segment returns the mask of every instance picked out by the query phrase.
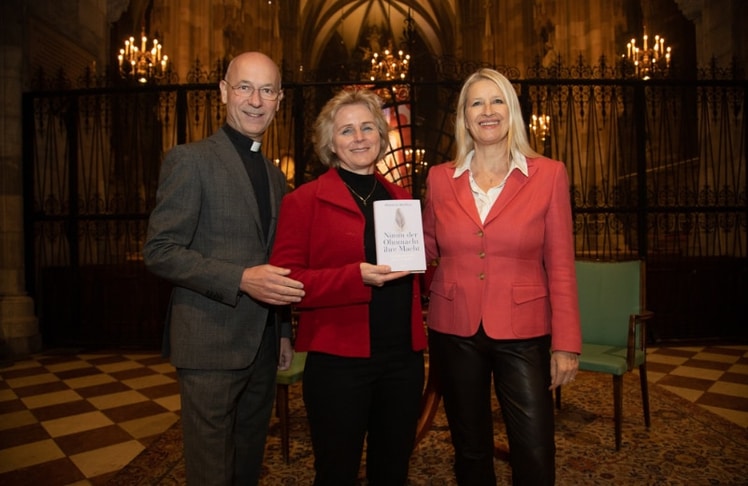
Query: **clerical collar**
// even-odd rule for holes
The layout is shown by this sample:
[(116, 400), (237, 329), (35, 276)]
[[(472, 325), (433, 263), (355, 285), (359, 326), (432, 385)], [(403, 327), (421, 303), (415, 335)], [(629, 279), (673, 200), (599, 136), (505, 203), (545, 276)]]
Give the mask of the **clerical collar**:
[(235, 146), (241, 150), (248, 150), (252, 152), (260, 152), (261, 146), (261, 142), (253, 140), (235, 129), (226, 123), (223, 128), (227, 135)]

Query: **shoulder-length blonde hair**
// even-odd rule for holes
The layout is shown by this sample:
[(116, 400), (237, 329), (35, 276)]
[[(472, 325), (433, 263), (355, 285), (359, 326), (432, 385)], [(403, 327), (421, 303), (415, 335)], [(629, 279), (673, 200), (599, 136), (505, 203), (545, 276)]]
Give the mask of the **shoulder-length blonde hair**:
[(357, 89), (355, 90), (342, 90), (329, 100), (322, 109), (315, 122), (313, 140), (315, 150), (322, 164), (329, 167), (340, 167), (340, 161), (338, 157), (332, 150), (334, 119), (342, 107), (355, 104), (360, 104), (366, 107), (374, 117), (375, 124), (380, 136), (380, 148), (377, 161), (382, 159), (389, 145), (388, 131), (389, 125), (382, 111), (382, 100), (374, 93), (365, 89)]
[(508, 144), (510, 155), (513, 159), (517, 154), (522, 154), (528, 157), (536, 157), (540, 155), (530, 147), (518, 97), (513, 85), (505, 76), (493, 69), (483, 68), (469, 76), (463, 85), (458, 99), (455, 122), (456, 157), (454, 163), (456, 167), (462, 166), (469, 152), (475, 148), (474, 141), (467, 128), (465, 117), (468, 90), (471, 86), (481, 80), (487, 80), (493, 82), (501, 91), (508, 106), (509, 118)]

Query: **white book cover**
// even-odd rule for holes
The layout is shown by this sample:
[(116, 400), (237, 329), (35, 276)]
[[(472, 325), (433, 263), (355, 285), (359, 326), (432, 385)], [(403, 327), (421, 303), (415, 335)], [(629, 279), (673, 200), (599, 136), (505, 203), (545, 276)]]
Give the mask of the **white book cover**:
[(425, 248), (422, 224), (422, 215), (420, 199), (403, 199), (401, 200), (380, 200), (373, 203), (377, 260), (377, 264), (385, 264), (390, 266), (393, 271), (425, 272), (426, 268)]

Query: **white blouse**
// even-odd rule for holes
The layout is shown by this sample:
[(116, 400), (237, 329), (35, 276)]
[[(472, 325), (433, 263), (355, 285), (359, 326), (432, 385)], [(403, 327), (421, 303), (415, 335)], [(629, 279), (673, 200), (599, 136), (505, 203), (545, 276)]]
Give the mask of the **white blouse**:
[(506, 181), (513, 170), (517, 169), (527, 176), (528, 172), (526, 157), (522, 154), (512, 157), (509, 169), (503, 180), (497, 185), (492, 187), (487, 191), (482, 190), (475, 180), (471, 168), (471, 163), (475, 152), (471, 151), (467, 155), (463, 164), (455, 170), (454, 178), (460, 177), (465, 171), (469, 171), (469, 179), (470, 185), (481, 222), (485, 222), (485, 218), (503, 190)]

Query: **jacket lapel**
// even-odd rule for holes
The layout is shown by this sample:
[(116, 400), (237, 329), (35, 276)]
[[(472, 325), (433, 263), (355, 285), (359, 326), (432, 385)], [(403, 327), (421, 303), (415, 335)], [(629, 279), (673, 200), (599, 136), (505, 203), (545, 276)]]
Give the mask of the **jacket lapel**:
[(465, 172), (455, 179), (454, 176), (454, 168), (446, 172), (448, 181), (447, 182), (450, 186), (458, 203), (463, 210), (477, 226), (482, 226), (472, 191), (470, 186), (469, 177), (469, 173)]
[(537, 166), (528, 159), (528, 174), (527, 178), (519, 169), (514, 169), (507, 179), (504, 187), (501, 193), (486, 217), (484, 225), (497, 218), (508, 205), (518, 194), (528, 181), (533, 175)]
[(331, 168), (319, 177), (319, 183), (317, 195), (322, 200), (350, 211), (360, 214), (360, 210), (357, 204), (345, 186), (337, 170)]
[[(229, 176), (234, 182), (242, 187), (243, 200), (246, 205), (253, 224), (256, 226), (257, 233), (264, 238), (259, 209), (255, 192), (240, 156), (233, 144), (225, 133), (221, 129), (214, 135), (217, 139), (216, 150), (218, 158), (224, 165)], [(267, 240), (262, 243), (267, 245)]]

